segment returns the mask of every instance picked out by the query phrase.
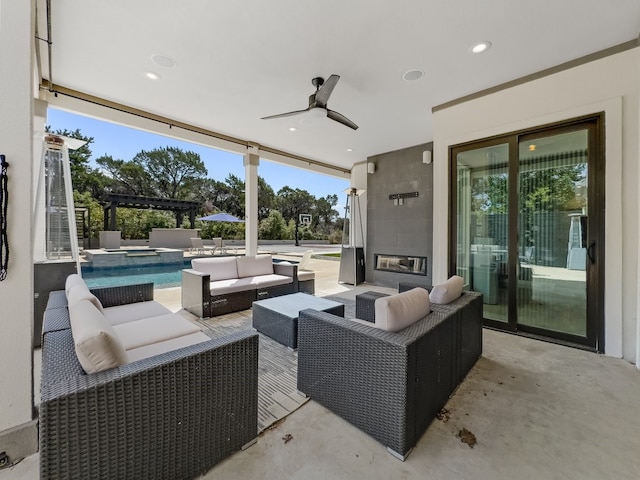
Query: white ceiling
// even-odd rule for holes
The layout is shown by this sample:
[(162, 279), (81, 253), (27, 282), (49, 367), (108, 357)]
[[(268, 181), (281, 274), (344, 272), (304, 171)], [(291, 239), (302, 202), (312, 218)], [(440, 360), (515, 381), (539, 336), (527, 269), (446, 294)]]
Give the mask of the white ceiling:
[[(637, 38), (640, 31), (640, 0), (335, 0), (192, 0), (180, 2), (173, 0), (52, 0), (52, 83), (159, 115), (346, 169), (369, 156), (432, 141), (432, 107)], [(300, 117), (260, 120), (264, 116), (307, 108), (308, 96), (315, 91), (310, 79), (333, 74), (342, 76), (327, 105), (360, 125), (357, 132), (328, 119), (301, 126)], [(155, 54), (167, 55), (177, 63), (173, 69), (156, 65), (150, 57)], [(477, 56), (469, 52), (471, 45), (485, 40), (492, 42), (492, 49)], [(44, 1), (38, 0), (39, 36), (46, 37)], [(423, 79), (406, 83), (401, 76), (410, 69), (425, 70)], [(42, 76), (48, 79), (45, 43), (40, 42), (44, 65)], [(162, 78), (153, 82), (144, 73), (155, 72)]]

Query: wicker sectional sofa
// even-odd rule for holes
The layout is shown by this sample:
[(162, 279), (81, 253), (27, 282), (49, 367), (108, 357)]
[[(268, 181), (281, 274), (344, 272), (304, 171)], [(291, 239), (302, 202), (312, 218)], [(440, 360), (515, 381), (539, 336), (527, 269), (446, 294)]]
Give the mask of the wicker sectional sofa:
[(464, 292), (461, 297), (447, 305), (431, 305), (431, 313), (409, 326), (397, 332), (385, 331), (368, 325), (366, 320), (372, 322), (373, 303), (383, 295), (370, 292), (356, 299), (356, 321), (313, 310), (300, 311), (298, 327), (298, 366), (297, 389), (382, 443), (395, 456), (404, 460), (434, 418), (482, 353), (482, 295), (475, 292)]
[[(41, 398), (39, 409), (40, 445), (40, 479), (77, 479), (98, 478), (121, 479), (173, 479), (192, 478), (203, 473), (232, 453), (254, 442), (257, 436), (257, 380), (258, 336), (254, 333), (242, 333), (190, 343), (186, 346), (143, 358), (95, 373), (85, 373), (76, 352), (78, 342), (72, 331), (66, 291), (50, 293), (43, 324)], [(137, 312), (153, 309), (153, 283), (91, 290), (108, 314), (135, 317)]]
[(182, 308), (201, 318), (210, 317), (251, 308), (253, 301), (298, 292), (297, 265), (274, 263), (271, 255), (258, 255), (256, 256), (234, 256), (192, 259), (192, 269), (182, 270)]

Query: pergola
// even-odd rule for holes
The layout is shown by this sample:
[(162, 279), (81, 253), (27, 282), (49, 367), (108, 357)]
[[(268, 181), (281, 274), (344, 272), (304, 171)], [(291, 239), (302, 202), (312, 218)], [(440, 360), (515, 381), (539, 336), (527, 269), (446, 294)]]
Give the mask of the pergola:
[(183, 200), (169, 199), (122, 194), (107, 194), (103, 197), (104, 219), (104, 230), (116, 230), (116, 211), (118, 207), (140, 209), (153, 209), (171, 211), (176, 214), (176, 228), (180, 227), (184, 215), (188, 213), (191, 228), (194, 227), (195, 216), (197, 211), (201, 205), (199, 202)]

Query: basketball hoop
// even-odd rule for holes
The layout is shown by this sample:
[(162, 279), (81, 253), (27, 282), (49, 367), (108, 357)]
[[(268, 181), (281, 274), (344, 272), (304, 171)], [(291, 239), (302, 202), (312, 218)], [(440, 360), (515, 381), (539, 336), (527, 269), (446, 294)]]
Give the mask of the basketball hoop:
[(301, 225), (310, 226), (312, 221), (312, 215), (310, 214), (300, 214), (299, 217), (299, 222)]

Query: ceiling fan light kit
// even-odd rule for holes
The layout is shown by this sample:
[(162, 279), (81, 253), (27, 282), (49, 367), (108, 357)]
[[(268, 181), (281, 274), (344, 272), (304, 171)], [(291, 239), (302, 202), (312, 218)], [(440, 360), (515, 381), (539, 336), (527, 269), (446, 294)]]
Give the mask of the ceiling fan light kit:
[(327, 102), (340, 77), (339, 75), (333, 74), (325, 81), (322, 77), (316, 77), (312, 79), (312, 83), (316, 88), (316, 92), (310, 95), (307, 109), (294, 111), (263, 117), (261, 119), (271, 119), (303, 114), (309, 112), (314, 120), (326, 117), (355, 130), (359, 129), (357, 125), (353, 122), (343, 115), (327, 108)]

